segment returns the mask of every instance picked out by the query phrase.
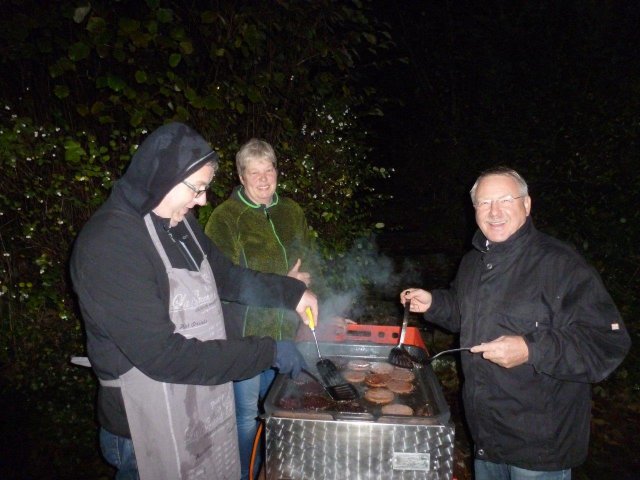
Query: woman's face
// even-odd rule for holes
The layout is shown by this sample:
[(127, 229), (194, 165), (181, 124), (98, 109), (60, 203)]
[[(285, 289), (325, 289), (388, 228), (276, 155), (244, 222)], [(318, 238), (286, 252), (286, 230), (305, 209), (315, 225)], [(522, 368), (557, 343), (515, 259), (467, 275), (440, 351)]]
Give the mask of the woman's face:
[(251, 158), (240, 179), (246, 193), (250, 200), (257, 204), (271, 205), (277, 185), (277, 170), (269, 159), (265, 158)]

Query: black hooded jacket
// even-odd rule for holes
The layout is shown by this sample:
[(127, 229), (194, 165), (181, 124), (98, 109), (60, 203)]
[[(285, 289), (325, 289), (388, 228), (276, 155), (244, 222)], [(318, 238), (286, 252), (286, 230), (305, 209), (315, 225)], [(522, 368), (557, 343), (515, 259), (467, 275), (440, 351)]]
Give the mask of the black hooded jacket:
[(591, 383), (603, 380), (620, 364), (630, 347), (630, 338), (618, 311), (595, 270), (570, 246), (536, 230), (529, 217), (525, 224), (505, 242), (488, 245), (486, 237), (478, 230), (473, 241), (475, 249), (465, 255), (450, 290), (433, 290), (432, 305), (425, 315), (425, 319), (459, 333), (461, 346), (466, 347), (494, 340), (502, 335), (523, 336), (530, 352), (527, 364), (507, 369), (482, 358), (480, 354), (462, 353), (465, 416), (474, 440), (476, 458), (513, 465), (530, 470), (560, 470), (577, 466), (586, 459), (589, 436), (591, 400)]
[[(220, 298), (229, 301), (271, 307), (295, 308), (305, 289), (305, 284), (289, 277), (260, 273), (233, 265), (208, 239), (191, 213), (175, 227), (169, 228), (169, 219), (160, 218), (151, 212), (174, 186), (211, 161), (217, 162), (217, 156), (202, 137), (186, 125), (171, 123), (159, 128), (149, 135), (136, 152), (127, 171), (115, 185), (109, 198), (84, 226), (75, 243), (71, 257), (70, 272), (86, 328), (88, 356), (97, 375), (106, 380), (117, 378), (134, 366), (154, 380), (170, 383), (212, 385), (254, 376), (274, 364), (275, 342), (269, 337), (248, 337), (244, 339), (203, 341), (188, 339), (177, 333), (169, 316), (169, 284), (164, 265), (152, 242), (143, 219), (148, 212), (173, 267), (195, 270), (195, 265), (171, 237), (181, 239), (199, 266), (203, 256), (183, 223), (189, 223), (214, 272)], [(130, 436), (120, 388), (100, 387), (98, 402), (98, 418), (103, 427), (117, 435)]]

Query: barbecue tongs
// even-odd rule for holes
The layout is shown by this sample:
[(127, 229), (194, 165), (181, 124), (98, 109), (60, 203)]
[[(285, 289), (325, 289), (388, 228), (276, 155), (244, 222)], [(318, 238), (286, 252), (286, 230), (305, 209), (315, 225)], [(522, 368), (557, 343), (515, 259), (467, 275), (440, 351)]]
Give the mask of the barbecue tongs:
[[(336, 365), (330, 359), (324, 358), (321, 355), (315, 331), (315, 321), (311, 310), (308, 306), (305, 310), (309, 323), (309, 328), (311, 329), (317, 349), (319, 361), (315, 364), (322, 380), (321, 384), (334, 400), (353, 400), (359, 397), (358, 393), (354, 386), (346, 381), (340, 373)], [(316, 380), (319, 380), (312, 374), (305, 370), (306, 373)]]

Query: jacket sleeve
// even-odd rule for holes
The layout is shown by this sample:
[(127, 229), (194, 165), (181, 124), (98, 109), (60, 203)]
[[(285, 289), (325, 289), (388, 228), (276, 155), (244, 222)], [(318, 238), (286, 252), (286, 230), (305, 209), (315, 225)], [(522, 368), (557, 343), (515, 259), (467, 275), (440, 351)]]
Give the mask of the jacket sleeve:
[(581, 259), (575, 264), (565, 268), (564, 282), (558, 297), (557, 307), (553, 313), (552, 324), (548, 329), (539, 329), (524, 336), (529, 348), (529, 363), (539, 372), (560, 380), (583, 382), (598, 382), (604, 379), (622, 362), (630, 347), (630, 338), (622, 319), (613, 301), (607, 292), (597, 272)]
[(460, 332), (461, 322), (459, 310), (456, 299), (455, 280), (449, 290), (439, 289), (431, 291), (432, 297), (432, 303), (429, 309), (425, 312), (424, 317), (425, 321), (435, 324), (451, 332), (455, 333)]

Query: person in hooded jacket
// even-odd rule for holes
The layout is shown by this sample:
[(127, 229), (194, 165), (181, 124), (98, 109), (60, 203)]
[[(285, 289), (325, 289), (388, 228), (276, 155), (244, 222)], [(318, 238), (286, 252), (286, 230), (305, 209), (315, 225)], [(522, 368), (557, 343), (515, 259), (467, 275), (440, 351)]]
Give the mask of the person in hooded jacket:
[(425, 312), (424, 319), (460, 334), (461, 347), (473, 347), (461, 357), (464, 377), (463, 397), (466, 417), (474, 443), (476, 480), (571, 479), (571, 470), (586, 460), (590, 429), (591, 383), (602, 381), (621, 363), (630, 347), (630, 338), (620, 315), (596, 271), (569, 245), (536, 230), (530, 216), (532, 202), (526, 181), (515, 171), (504, 166), (482, 172), (470, 192), (479, 229), (473, 239), (474, 249), (465, 255), (450, 289), (427, 291), (417, 288), (406, 289), (400, 295), (401, 303), (409, 301), (413, 312)]
[(118, 469), (117, 478), (168, 479), (239, 479), (240, 470), (231, 380), (250, 378), (271, 367), (295, 376), (306, 363), (292, 341), (277, 341), (269, 337), (250, 336), (239, 339), (227, 339), (220, 300), (296, 310), (305, 323), (307, 307), (317, 316), (317, 300), (303, 282), (291, 277), (262, 273), (234, 265), (210, 242), (190, 210), (206, 202), (205, 192), (214, 178), (218, 156), (198, 133), (182, 123), (169, 123), (152, 132), (138, 148), (127, 171), (114, 186), (111, 195), (84, 226), (74, 245), (69, 268), (86, 329), (88, 358), (100, 382), (98, 404), (101, 448), (106, 459)]

